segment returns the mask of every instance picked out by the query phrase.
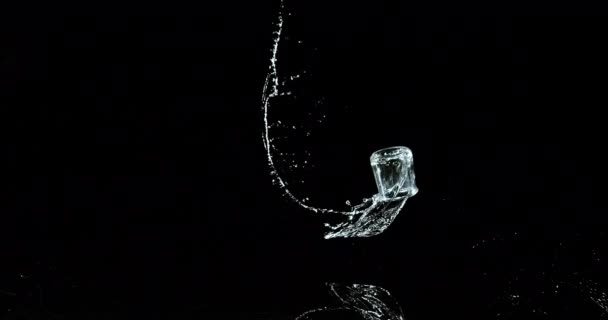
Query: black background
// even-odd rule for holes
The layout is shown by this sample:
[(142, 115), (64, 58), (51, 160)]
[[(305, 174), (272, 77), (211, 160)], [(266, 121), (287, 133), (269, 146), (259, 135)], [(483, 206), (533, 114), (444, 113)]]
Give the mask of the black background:
[[(406, 144), (413, 150), (420, 193), (409, 201), (400, 216), (384, 234), (368, 239), (322, 240), (321, 221), (287, 200), (271, 182), (261, 137), (263, 128), (260, 99), (279, 2), (242, 1), (218, 3), (49, 3), (3, 12), (2, 72), (0, 204), (0, 313), (4, 318), (132, 318), (289, 319), (302, 312), (331, 303), (322, 285), (326, 282), (375, 284), (388, 289), (402, 306), (408, 319), (471, 318), (534, 318), (540, 309), (549, 318), (600, 318), (601, 308), (573, 286), (560, 294), (545, 294), (561, 281), (591, 280), (606, 289), (606, 242), (603, 199), (605, 96), (607, 63), (606, 20), (600, 7), (589, 3), (395, 3), (303, 2), (291, 4), (290, 11), (315, 21), (307, 36), (317, 39), (334, 74), (344, 74), (342, 81), (333, 81), (335, 95), (354, 100), (351, 110), (334, 109), (333, 135), (327, 137), (328, 149), (360, 151), (362, 161), (347, 161), (327, 167), (352, 173), (347, 188), (373, 190), (373, 181), (365, 158), (377, 147)], [(319, 171), (316, 178), (327, 178), (333, 188), (314, 190), (332, 202), (341, 183)], [(515, 291), (521, 297), (518, 303), (502, 303)]]

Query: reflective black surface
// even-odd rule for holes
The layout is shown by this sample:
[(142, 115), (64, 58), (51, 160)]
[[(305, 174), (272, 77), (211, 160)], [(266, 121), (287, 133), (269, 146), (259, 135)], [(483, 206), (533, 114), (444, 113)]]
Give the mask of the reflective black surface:
[[(466, 318), (471, 319), (603, 319), (608, 311), (607, 246), (604, 195), (604, 123), (606, 52), (603, 42), (606, 27), (601, 8), (589, 3), (480, 4), (472, 3), (325, 3), (320, 1), (289, 3), (289, 11), (315, 26), (298, 32), (317, 42), (325, 79), (334, 89), (327, 93), (329, 104), (318, 170), (310, 172), (315, 201), (332, 206), (352, 196), (376, 191), (368, 158), (379, 147), (406, 144), (414, 153), (419, 194), (409, 200), (402, 212), (384, 233), (373, 238), (324, 240), (321, 220), (289, 202), (271, 182), (263, 146), (260, 96), (268, 65), (278, 2), (260, 3), (241, 1), (218, 4), (188, 3), (46, 3), (6, 14), (0, 76), (2, 82), (0, 201), (0, 316), (4, 319), (124, 319), (136, 317), (182, 319), (293, 319), (308, 310), (340, 304), (327, 290), (326, 283), (374, 285), (387, 290), (408, 319)], [(356, 312), (331, 316), (358, 319)]]

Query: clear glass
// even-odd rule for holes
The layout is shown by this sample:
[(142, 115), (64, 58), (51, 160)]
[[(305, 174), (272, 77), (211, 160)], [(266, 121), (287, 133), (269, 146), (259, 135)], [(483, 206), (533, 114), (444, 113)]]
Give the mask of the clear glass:
[(414, 195), (418, 192), (415, 182), (415, 176), (413, 168), (413, 155), (409, 148), (402, 146), (397, 146), (379, 150), (373, 153), (370, 158), (371, 167), (372, 167), (379, 194), (383, 198), (388, 199), (405, 196), (410, 197)]

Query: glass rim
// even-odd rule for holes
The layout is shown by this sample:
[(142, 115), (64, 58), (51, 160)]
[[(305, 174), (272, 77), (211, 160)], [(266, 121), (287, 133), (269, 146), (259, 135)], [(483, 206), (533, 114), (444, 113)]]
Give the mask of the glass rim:
[(372, 159), (385, 156), (402, 154), (403, 153), (411, 154), (411, 150), (407, 147), (403, 146), (391, 146), (393, 147), (389, 147), (383, 148), (373, 152), (370, 157), (370, 159)]

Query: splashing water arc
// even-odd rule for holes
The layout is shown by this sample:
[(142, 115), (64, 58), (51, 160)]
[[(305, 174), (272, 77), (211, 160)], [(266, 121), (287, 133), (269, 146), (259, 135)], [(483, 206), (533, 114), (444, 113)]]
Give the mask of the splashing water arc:
[(373, 153), (370, 159), (379, 192), (371, 197), (362, 200), (361, 204), (352, 207), (352, 211), (345, 211), (315, 207), (307, 204), (296, 196), (287, 188), (287, 184), (278, 171), (272, 154), (277, 149), (270, 134), (269, 108), (272, 104), (273, 99), (281, 95), (279, 79), (277, 68), (278, 60), (277, 55), (285, 21), (284, 11), (285, 11), (284, 1), (281, 0), (276, 29), (273, 33), (273, 38), (269, 71), (266, 77), (263, 89), (262, 102), (264, 129), (262, 138), (273, 182), (278, 185), (287, 197), (301, 207), (318, 214), (333, 214), (341, 217), (341, 222), (333, 223), (325, 223), (327, 230), (324, 236), (325, 239), (344, 237), (369, 237), (382, 233), (393, 221), (408, 199), (419, 191), (415, 184), (415, 177), (413, 169), (413, 159), (411, 151), (405, 147), (393, 147), (380, 150)]

